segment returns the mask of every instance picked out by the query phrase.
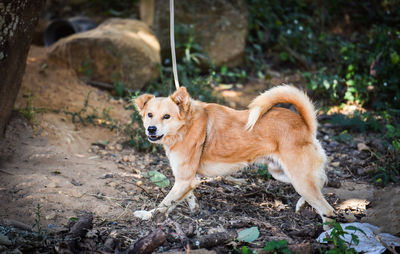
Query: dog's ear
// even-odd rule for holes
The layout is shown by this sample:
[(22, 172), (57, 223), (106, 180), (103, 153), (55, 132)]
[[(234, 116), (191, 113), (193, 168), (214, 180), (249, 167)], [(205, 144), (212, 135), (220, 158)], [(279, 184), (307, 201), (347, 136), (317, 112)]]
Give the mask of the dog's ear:
[(135, 99), (134, 102), (136, 106), (140, 113), (142, 111), (145, 106), (147, 102), (156, 97), (153, 95), (148, 94), (144, 94), (140, 96)]
[(188, 111), (188, 110), (190, 107), (190, 96), (187, 91), (185, 87), (180, 87), (178, 90), (173, 93), (170, 97), (174, 103), (178, 105), (179, 109), (182, 111)]

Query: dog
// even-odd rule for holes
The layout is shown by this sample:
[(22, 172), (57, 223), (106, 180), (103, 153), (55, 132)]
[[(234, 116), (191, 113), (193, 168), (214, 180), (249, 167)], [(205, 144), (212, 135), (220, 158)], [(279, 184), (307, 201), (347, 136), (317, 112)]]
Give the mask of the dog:
[[(282, 85), (273, 88), (261, 94), (252, 101), (248, 110), (235, 110), (228, 107), (212, 103), (206, 103), (192, 99), (185, 88), (181, 87), (168, 97), (156, 97), (147, 93), (137, 97), (134, 102), (142, 118), (148, 139), (152, 143), (162, 144), (169, 159), (175, 180), (173, 187), (157, 208), (150, 211), (141, 210), (134, 212), (134, 216), (144, 219), (150, 219), (155, 213), (168, 214), (181, 201), (186, 199), (192, 211), (198, 206), (192, 191), (199, 183), (195, 175), (210, 177), (227, 175), (235, 172), (253, 163), (266, 164), (271, 175), (277, 180), (292, 184), (294, 188), (301, 196), (296, 205), (296, 213), (306, 202), (314, 208), (321, 217), (323, 222), (329, 221), (334, 214), (334, 210), (325, 199), (321, 191), (327, 179), (324, 168), (327, 160), (324, 150), (316, 137), (317, 125), (315, 108), (307, 95), (295, 87), (287, 85)], [(289, 103), (295, 106), (299, 114), (285, 108), (273, 106), (280, 103)]]

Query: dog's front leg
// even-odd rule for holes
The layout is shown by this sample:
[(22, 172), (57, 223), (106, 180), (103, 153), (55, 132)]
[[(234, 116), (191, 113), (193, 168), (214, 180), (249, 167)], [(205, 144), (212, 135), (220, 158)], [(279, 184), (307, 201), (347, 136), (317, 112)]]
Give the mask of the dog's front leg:
[(159, 205), (156, 209), (153, 209), (149, 211), (139, 210), (134, 212), (134, 216), (142, 219), (147, 220), (151, 219), (154, 213), (166, 214), (173, 210), (178, 202), (182, 201), (186, 196), (190, 194), (193, 189), (197, 186), (196, 182), (194, 178), (187, 180), (179, 180), (177, 179), (173, 187), (168, 194)]
[(177, 204), (188, 196), (197, 185), (195, 180), (194, 179), (186, 180), (179, 180), (177, 179), (173, 187), (166, 197), (163, 200), (160, 204), (157, 209), (157, 212), (164, 213), (168, 213), (174, 209)]

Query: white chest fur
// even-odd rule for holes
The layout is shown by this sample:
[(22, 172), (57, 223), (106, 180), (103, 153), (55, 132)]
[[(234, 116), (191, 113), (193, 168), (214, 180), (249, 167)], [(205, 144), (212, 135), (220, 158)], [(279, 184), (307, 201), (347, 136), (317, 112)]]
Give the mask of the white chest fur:
[(175, 176), (184, 161), (185, 158), (181, 158), (183, 157), (180, 153), (173, 151), (167, 151), (167, 155), (169, 159), (171, 168), (172, 168), (173, 174)]

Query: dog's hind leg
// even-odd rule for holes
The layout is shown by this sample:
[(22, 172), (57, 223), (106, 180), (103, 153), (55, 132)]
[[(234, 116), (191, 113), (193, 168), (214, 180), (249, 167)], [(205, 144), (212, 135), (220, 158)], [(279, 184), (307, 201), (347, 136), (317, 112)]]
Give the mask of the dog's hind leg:
[(185, 198), (188, 204), (190, 211), (193, 212), (197, 210), (199, 206), (198, 205), (197, 200), (194, 194), (193, 195), (193, 191), (191, 191)]
[[(276, 161), (269, 161), (267, 164), (269, 173), (277, 180), (283, 182), (287, 183), (291, 183), (291, 180), (286, 174), (282, 168), (282, 166)], [(304, 197), (300, 197), (296, 205), (296, 210), (295, 208), (296, 213), (300, 211), (304, 205), (305, 205), (306, 201)]]
[[(326, 177), (323, 169), (324, 163), (324, 154), (311, 145), (303, 147), (303, 151), (299, 154), (292, 153), (284, 155), (283, 162), (287, 169), (290, 175), (291, 182), (296, 191), (302, 196), (295, 208), (299, 208), (305, 201), (311, 205), (318, 213), (324, 222), (331, 221), (330, 217), (334, 216), (334, 210), (326, 200), (322, 194), (321, 190), (325, 182)], [(324, 226), (325, 230), (329, 226)], [(305, 158), (304, 155), (308, 155)]]

